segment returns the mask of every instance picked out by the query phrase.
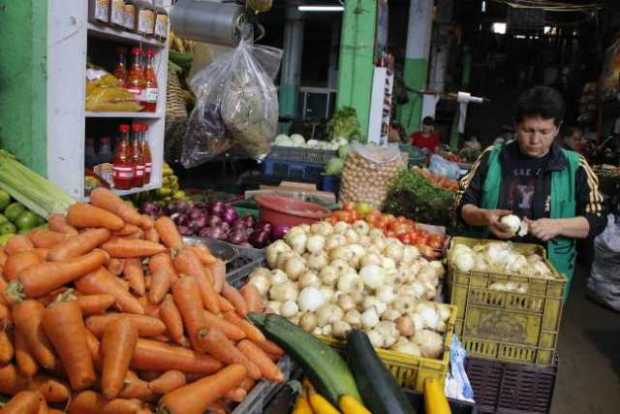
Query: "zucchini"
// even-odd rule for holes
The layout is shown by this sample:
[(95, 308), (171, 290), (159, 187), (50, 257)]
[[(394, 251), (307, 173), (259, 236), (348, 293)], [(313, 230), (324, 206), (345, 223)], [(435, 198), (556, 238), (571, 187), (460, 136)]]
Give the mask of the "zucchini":
[(283, 317), (273, 314), (266, 315), (258, 314), (251, 314), (247, 317), (266, 334), (266, 336), (284, 348), (296, 361), (300, 363), (316, 388), (332, 405), (338, 406), (339, 398), (343, 395), (350, 395), (361, 401), (353, 376), (344, 359), (334, 350), (312, 335), (306, 332)]
[(382, 362), (373, 348), (366, 334), (358, 330), (353, 330), (348, 334), (346, 349), (347, 359), (366, 407), (374, 414), (417, 414), (391, 373)]

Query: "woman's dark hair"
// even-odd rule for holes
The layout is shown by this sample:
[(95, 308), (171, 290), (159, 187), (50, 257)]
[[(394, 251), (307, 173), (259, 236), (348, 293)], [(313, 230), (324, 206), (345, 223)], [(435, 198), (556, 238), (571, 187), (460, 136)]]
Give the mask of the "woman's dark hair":
[(553, 119), (555, 125), (559, 127), (561, 125), (565, 112), (565, 106), (564, 101), (560, 93), (556, 90), (552, 88), (544, 86), (536, 86), (524, 92), (519, 98), (517, 102), (515, 117), (515, 122), (519, 123), (527, 117), (540, 117), (544, 119)]
[(429, 116), (426, 116), (423, 120), (422, 124), (426, 126), (434, 126), (435, 122), (433, 117)]

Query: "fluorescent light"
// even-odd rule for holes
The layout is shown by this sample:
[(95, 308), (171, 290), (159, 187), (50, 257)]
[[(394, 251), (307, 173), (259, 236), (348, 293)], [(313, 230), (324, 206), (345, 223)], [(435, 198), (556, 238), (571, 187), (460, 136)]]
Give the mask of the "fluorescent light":
[(507, 24), (503, 22), (494, 22), (492, 26), (492, 32), (498, 34), (506, 34), (507, 26)]
[(306, 6), (298, 6), (298, 10), (302, 12), (340, 12), (344, 11), (344, 6), (336, 6), (338, 5), (330, 6), (308, 5)]
[(552, 27), (550, 26), (544, 26), (544, 34), (547, 34), (551, 33), (552, 29)]
[(481, 4), (481, 12), (484, 13), (486, 12), (487, 4), (486, 6), (486, 2), (487, 1), (483, 0)]

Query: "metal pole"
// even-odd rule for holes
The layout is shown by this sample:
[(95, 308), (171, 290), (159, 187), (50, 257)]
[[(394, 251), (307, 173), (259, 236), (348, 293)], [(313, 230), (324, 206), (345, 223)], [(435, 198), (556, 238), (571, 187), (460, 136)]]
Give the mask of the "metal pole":
[(299, 89), (301, 81), (301, 69), (303, 48), (304, 30), (304, 25), (303, 14), (299, 12), (296, 5), (289, 5), (286, 11), (286, 21), (284, 35), (284, 51), (282, 71), (279, 93), (280, 115), (293, 118), (298, 116), (298, 109)]
[[(453, 0), (438, 0), (437, 9), (437, 29), (433, 40), (431, 64), (429, 79), (429, 89), (441, 92), (445, 92), (446, 77), (451, 45), (450, 25), (453, 17)], [(436, 108), (437, 100), (430, 96), (426, 96), (424, 100), (423, 114), (434, 117)]]

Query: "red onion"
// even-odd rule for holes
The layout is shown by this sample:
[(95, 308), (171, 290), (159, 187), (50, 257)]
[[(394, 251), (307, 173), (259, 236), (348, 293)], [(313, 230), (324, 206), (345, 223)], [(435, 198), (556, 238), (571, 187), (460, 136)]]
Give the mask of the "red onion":
[(219, 226), (222, 222), (221, 218), (219, 216), (215, 215), (211, 215), (208, 219), (207, 222), (210, 227), (215, 227)]
[(190, 226), (197, 231), (207, 226), (207, 218), (201, 211), (201, 215), (199, 215), (192, 219), (190, 223)]
[(215, 201), (217, 202), (212, 203), (210, 207), (210, 212), (212, 215), (216, 215), (220, 216), (224, 212), (225, 208), (226, 207), (224, 203), (220, 201)]
[(179, 225), (181, 226), (178, 226), (179, 231), (182, 236), (190, 236), (194, 234), (194, 232), (190, 227), (183, 225)]
[(231, 206), (226, 206), (223, 213), (220, 216), (224, 221), (230, 224), (232, 224), (238, 219), (238, 215), (234, 209), (235, 208), (229, 207)]
[(143, 213), (148, 215), (152, 217), (156, 217), (159, 216), (160, 212), (160, 206), (156, 203), (151, 201), (147, 201), (142, 204), (142, 208), (141, 209)]
[(282, 238), (288, 233), (292, 226), (284, 224), (279, 224), (274, 226), (271, 232), (271, 235), (273, 240), (277, 240)]
[(221, 228), (213, 227), (203, 228), (199, 233), (200, 237), (211, 238), (220, 240), (224, 240), (227, 238), (225, 234)]
[(271, 232), (271, 231), (273, 227), (271, 223), (267, 222), (259, 222), (255, 229), (258, 231), (266, 231)]
[(240, 244), (246, 241), (247, 237), (243, 231), (244, 230), (238, 230), (232, 232), (228, 239), (229, 242), (233, 244)]
[(247, 215), (240, 219), (245, 223), (245, 225), (248, 227), (254, 227), (255, 223), (254, 217), (250, 215)]
[(259, 248), (263, 248), (267, 246), (269, 244), (270, 240), (270, 235), (268, 232), (262, 231), (255, 231), (250, 237), (249, 241), (254, 247)]

